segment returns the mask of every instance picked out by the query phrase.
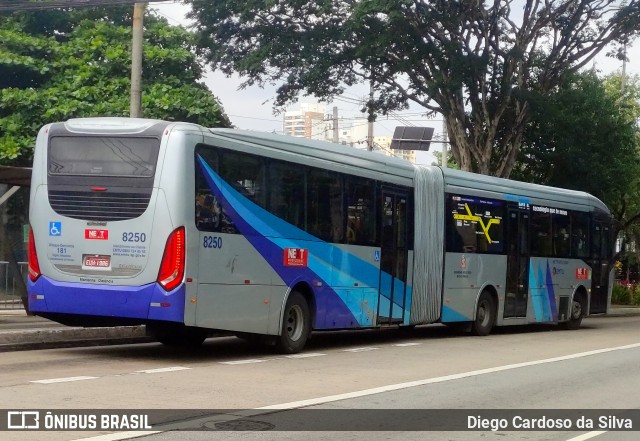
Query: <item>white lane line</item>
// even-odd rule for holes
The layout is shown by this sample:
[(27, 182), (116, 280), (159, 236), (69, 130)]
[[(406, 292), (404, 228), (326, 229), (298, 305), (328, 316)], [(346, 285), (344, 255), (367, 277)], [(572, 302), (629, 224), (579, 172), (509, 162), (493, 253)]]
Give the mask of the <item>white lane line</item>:
[(285, 358), (294, 359), (298, 359), (314, 357), (325, 356), (328, 354), (320, 353), (304, 353), (302, 354), (297, 354), (289, 355), (285, 356)]
[(96, 379), (99, 377), (87, 376), (77, 376), (75, 377), (57, 378), (51, 379), (37, 380), (29, 381), (32, 383), (47, 384), (67, 382), (80, 381), (85, 380)]
[(411, 343), (404, 343), (394, 344), (391, 346), (400, 347), (406, 347), (419, 345), (422, 343), (413, 342)]
[(640, 343), (628, 345), (584, 352), (546, 359), (532, 361), (501, 366), (438, 377), (431, 378), (367, 389), (359, 391), (285, 403), (261, 407), (259, 410), (268, 410), (291, 409), (316, 405), (343, 400), (362, 397), (371, 395), (431, 384), (439, 383), (515, 369), (526, 367), (563, 361), (595, 355), (614, 351), (637, 348), (640, 347)]
[(220, 364), (233, 365), (247, 364), (264, 362), (269, 360), (271, 359), (249, 359), (245, 360), (238, 360), (234, 361), (220, 362)]
[[(274, 405), (253, 409), (250, 413), (259, 410), (269, 410), (290, 409), (327, 403), (346, 399), (354, 398), (429, 384), (442, 382), (525, 367), (579, 358), (620, 350), (631, 349), (640, 347), (640, 343), (573, 354), (565, 356), (508, 365), (486, 369), (410, 382), (402, 383), (354, 392)], [(162, 431), (152, 431), (146, 432), (136, 431), (134, 432), (123, 432), (80, 439), (75, 441), (115, 441), (164, 432)], [(584, 441), (604, 433), (593, 431), (567, 441)], [(238, 363), (248, 362), (259, 362), (263, 360), (245, 360)], [(236, 362), (222, 362), (227, 364)]]
[(592, 431), (570, 439), (566, 441), (585, 441), (587, 440), (603, 434), (608, 432), (606, 431)]
[(146, 436), (155, 434), (163, 432), (161, 431), (130, 431), (128, 432), (121, 432), (102, 435), (87, 438), (77, 439), (74, 441), (117, 441)]
[(360, 352), (366, 352), (375, 350), (380, 349), (377, 347), (359, 347), (361, 348), (357, 348), (347, 349), (343, 351), (346, 352), (351, 352), (355, 353)]
[(158, 373), (169, 372), (185, 370), (190, 370), (191, 368), (179, 366), (173, 366), (175, 367), (170, 367), (144, 370), (136, 371), (134, 372), (139, 373)]

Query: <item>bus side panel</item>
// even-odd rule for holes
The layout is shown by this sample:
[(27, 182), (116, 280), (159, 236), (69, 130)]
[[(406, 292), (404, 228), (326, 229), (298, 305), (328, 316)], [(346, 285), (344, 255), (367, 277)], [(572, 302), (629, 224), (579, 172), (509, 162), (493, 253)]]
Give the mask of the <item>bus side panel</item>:
[[(483, 285), (490, 284), (497, 288), (499, 300), (504, 298), (504, 289), (506, 282), (506, 256), (485, 254), (459, 253), (447, 253), (445, 257), (444, 297), (443, 301), (442, 322), (453, 322), (470, 321), (474, 319), (476, 302), (480, 289)], [(498, 314), (500, 314), (501, 306), (497, 305)]]
[[(362, 309), (362, 294), (333, 288), (346, 287), (371, 287), (378, 284), (379, 270), (377, 266), (362, 260), (339, 247), (322, 241), (315, 237), (273, 215), (244, 196), (227, 183), (200, 158), (196, 161), (202, 169), (209, 188), (235, 227), (255, 250), (245, 252), (249, 255), (261, 256), (277, 275), (270, 283), (276, 286), (281, 284), (286, 292), (298, 282), (304, 282), (314, 291), (316, 307), (315, 329), (346, 328), (362, 325), (356, 317), (361, 316), (356, 309)], [(212, 311), (197, 317), (206, 318), (210, 313), (218, 314)], [(222, 261), (220, 265), (229, 265), (234, 261)], [(305, 256), (303, 260), (290, 257), (294, 256)], [(212, 324), (213, 329), (221, 329), (216, 324)], [(256, 265), (248, 261), (242, 265)], [(344, 262), (336, 269), (336, 262)], [(341, 268), (346, 268), (349, 272), (344, 272)], [(271, 324), (267, 329), (274, 329)]]
[(207, 328), (259, 333), (267, 333), (270, 309), (279, 307), (280, 302), (276, 299), (272, 302), (270, 285), (274, 284), (282, 287), (284, 283), (267, 262), (253, 247), (244, 236), (236, 234), (199, 232), (196, 325)]
[[(555, 323), (569, 319), (570, 300), (578, 287), (583, 285), (589, 293), (591, 286), (591, 268), (581, 260), (577, 259), (549, 258), (531, 258), (529, 272), (529, 289), (530, 303), (527, 316), (530, 323)], [(560, 304), (567, 305), (567, 311), (558, 310)], [(566, 298), (565, 302), (560, 301), (562, 297)]]

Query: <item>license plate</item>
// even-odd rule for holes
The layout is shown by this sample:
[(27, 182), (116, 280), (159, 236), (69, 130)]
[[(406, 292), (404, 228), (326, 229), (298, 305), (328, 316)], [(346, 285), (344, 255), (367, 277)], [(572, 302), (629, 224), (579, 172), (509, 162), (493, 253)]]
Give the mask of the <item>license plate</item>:
[(106, 255), (83, 255), (83, 259), (82, 266), (83, 269), (104, 270), (110, 270), (110, 256)]

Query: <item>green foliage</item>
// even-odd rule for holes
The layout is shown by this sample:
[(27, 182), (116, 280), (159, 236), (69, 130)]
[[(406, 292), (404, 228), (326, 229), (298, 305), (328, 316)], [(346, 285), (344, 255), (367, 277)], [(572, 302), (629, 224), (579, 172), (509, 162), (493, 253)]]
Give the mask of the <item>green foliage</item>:
[(630, 305), (631, 303), (632, 295), (634, 291), (632, 288), (628, 288), (614, 283), (612, 290), (612, 298), (611, 300), (612, 304), (621, 305)]
[(624, 305), (640, 306), (640, 285), (633, 285), (629, 287), (625, 287), (617, 284), (613, 286), (611, 304)]
[[(76, 117), (103, 116), (129, 116), (130, 81), (131, 23), (130, 8), (98, 8), (73, 11), (40, 11), (0, 17), (0, 69), (3, 73), (0, 77), (0, 163), (29, 164), (37, 131), (44, 124)], [(196, 54), (194, 35), (181, 27), (171, 26), (163, 19), (146, 13), (143, 56), (142, 105), (144, 117), (193, 122), (211, 127), (215, 126), (228, 127), (230, 122), (218, 100), (201, 82), (204, 72), (202, 63)]]
[(600, 79), (593, 71), (570, 76), (554, 92), (531, 101), (532, 120), (524, 134), (522, 151), (513, 174), (514, 178), (537, 183), (585, 191), (597, 196), (611, 206), (615, 204), (620, 195), (628, 191), (628, 186), (640, 172), (640, 158), (638, 154), (638, 129), (634, 119), (629, 118), (618, 98), (606, 89), (606, 80)]
[[(447, 160), (447, 167), (450, 168), (458, 170), (460, 169), (458, 164), (455, 162), (455, 158), (448, 151)], [(440, 166), (442, 162), (442, 152), (440, 151), (433, 151), (433, 155), (435, 159), (435, 161), (433, 161), (431, 165)]]
[(620, 91), (620, 76), (612, 76), (601, 79), (592, 71), (568, 77), (553, 93), (531, 100), (532, 119), (524, 134), (522, 151), (512, 177), (521, 180), (589, 192), (607, 204), (615, 219), (615, 234), (622, 231), (632, 236), (640, 219), (640, 133), (637, 122), (640, 117), (640, 83), (637, 77), (628, 78), (624, 97)]
[(191, 0), (194, 19), (198, 22), (199, 42), (213, 68), (228, 74), (238, 73), (246, 79), (245, 85), (278, 84), (275, 106), (282, 106), (297, 99), (301, 93), (326, 99), (341, 94), (346, 86), (372, 82), (376, 91), (375, 103), (367, 105), (382, 113), (405, 108), (412, 101), (432, 113), (441, 113), (447, 121), (452, 153), (461, 169), (508, 177), (512, 170), (529, 117), (529, 101), (532, 95), (543, 95), (554, 89), (566, 74), (579, 70), (612, 41), (629, 38), (638, 32), (640, 19), (639, 0), (620, 1), (606, 0), (594, 2), (570, 0), (535, 2), (444, 0), (285, 0), (279, 1)]

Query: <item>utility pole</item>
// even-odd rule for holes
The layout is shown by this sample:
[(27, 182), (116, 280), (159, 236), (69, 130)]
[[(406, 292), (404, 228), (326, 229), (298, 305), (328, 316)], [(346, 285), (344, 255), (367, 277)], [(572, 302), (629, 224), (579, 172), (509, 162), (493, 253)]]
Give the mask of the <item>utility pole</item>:
[(134, 9), (132, 31), (131, 73), (130, 117), (135, 118), (142, 117), (142, 92), (141, 85), (142, 63), (143, 41), (143, 19), (146, 3), (134, 3)]
[(443, 129), (442, 138), (442, 149), (441, 168), (447, 168), (448, 158), (448, 150), (447, 146), (448, 142), (448, 136), (446, 119), (443, 113), (442, 118), (443, 118), (442, 123), (442, 131)]
[(624, 95), (626, 83), (626, 64), (627, 48), (627, 44), (626, 40), (625, 40), (623, 48), (623, 62), (622, 66), (621, 83), (621, 95)]
[(333, 138), (332, 142), (337, 144), (338, 142), (339, 144), (339, 137), (338, 116), (338, 110), (337, 106), (333, 106)]

